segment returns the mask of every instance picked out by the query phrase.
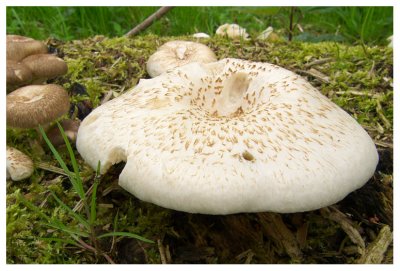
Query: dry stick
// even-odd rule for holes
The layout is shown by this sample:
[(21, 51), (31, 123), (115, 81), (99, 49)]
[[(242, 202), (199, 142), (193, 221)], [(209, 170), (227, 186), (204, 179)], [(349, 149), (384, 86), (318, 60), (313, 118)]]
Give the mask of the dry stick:
[(160, 239), (157, 239), (157, 242), (159, 250), (161, 261), (162, 264), (167, 264), (167, 262), (165, 252), (164, 245), (163, 247), (162, 243)]
[(304, 65), (305, 68), (309, 68), (315, 65), (319, 65), (324, 64), (330, 62), (334, 61), (332, 60), (334, 59), (329, 57), (327, 58), (318, 59), (316, 60), (311, 62)]
[(307, 71), (305, 70), (296, 70), (296, 72), (304, 75), (313, 77), (320, 81), (320, 82), (325, 83), (329, 83), (330, 81), (328, 76), (322, 73), (315, 69), (311, 68), (311, 69)]
[(149, 27), (154, 21), (160, 18), (173, 8), (174, 7), (167, 6), (163, 6), (165, 7), (162, 7), (154, 13), (147, 18), (141, 23), (124, 35), (129, 37), (132, 36), (133, 36)]
[(339, 224), (344, 232), (345, 232), (350, 239), (353, 243), (360, 247), (363, 252), (365, 251), (365, 243), (358, 230), (353, 226), (353, 222), (343, 213), (336, 208), (331, 206), (332, 207), (327, 207), (320, 209), (320, 211), (323, 217), (327, 218)]
[(384, 255), (387, 250), (393, 239), (393, 235), (388, 225), (385, 225), (380, 231), (377, 237), (367, 248), (365, 252), (360, 259), (358, 259), (356, 263), (371, 264), (379, 264), (383, 261)]
[(383, 123), (385, 127), (385, 128), (389, 129), (391, 127), (391, 123), (388, 121), (383, 112), (382, 106), (379, 98), (378, 100), (377, 98), (376, 103), (377, 101), (376, 111), (378, 115), (378, 116), (381, 120)]

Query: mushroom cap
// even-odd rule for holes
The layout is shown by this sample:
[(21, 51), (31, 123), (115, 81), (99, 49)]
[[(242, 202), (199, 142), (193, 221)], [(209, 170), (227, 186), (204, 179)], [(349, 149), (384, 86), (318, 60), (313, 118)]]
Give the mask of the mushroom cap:
[(17, 35), (7, 35), (6, 42), (6, 52), (7, 50), (6, 56), (7, 60), (11, 60), (20, 61), (26, 57), (30, 55), (37, 54), (44, 54), (48, 52), (47, 46), (43, 42), (35, 40), (31, 38), (26, 37)]
[(164, 44), (152, 55), (150, 57), (147, 63), (147, 71), (151, 77), (155, 77), (167, 71), (177, 67), (185, 65), (192, 62), (208, 63), (218, 61), (214, 53), (210, 48), (203, 44), (189, 41), (179, 41), (171, 41)]
[(210, 38), (210, 35), (206, 34), (207, 33), (199, 32), (201, 33), (196, 33), (192, 35), (194, 38)]
[(31, 70), (27, 66), (22, 63), (12, 60), (7, 60), (6, 63), (6, 77), (7, 87), (11, 86), (12, 87), (16, 87), (30, 83), (32, 79), (32, 74)]
[(217, 30), (216, 29), (216, 34), (222, 36), (226, 36), (233, 39), (240, 39), (238, 38), (248, 39), (249, 36), (245, 28), (240, 27), (238, 24), (224, 24), (220, 26), (219, 26)]
[[(60, 124), (64, 130), (65, 134), (69, 140), (69, 141), (74, 142), (76, 142), (77, 133), (79, 128), (80, 122), (80, 120), (77, 120), (65, 119), (60, 122)], [(52, 144), (55, 146), (59, 146), (65, 144), (65, 142), (60, 131), (57, 124), (47, 131), (47, 136)]]
[(119, 184), (140, 199), (172, 209), (194, 213), (221, 214), (268, 211), (286, 213), (312, 210), (333, 204), (342, 199), (349, 193), (365, 184), (374, 172), (379, 158), (374, 143), (367, 133), (352, 117), (322, 94), (300, 76), (276, 65), (233, 59), (224, 59), (210, 64), (192, 63), (163, 74), (153, 79), (142, 80), (133, 89), (95, 109), (80, 125), (77, 140), (77, 148), (83, 158), (94, 168), (101, 162), (101, 172), (105, 173), (110, 166), (124, 160), (126, 164), (119, 178)]
[(36, 54), (27, 57), (22, 60), (22, 63), (29, 67), (32, 72), (35, 79), (50, 79), (67, 73), (68, 69), (67, 65), (64, 60), (54, 55), (48, 54)]
[(7, 95), (7, 125), (16, 128), (32, 128), (36, 127), (40, 124), (45, 124), (54, 120), (68, 112), (69, 108), (69, 97), (67, 91), (62, 88), (61, 86), (53, 84), (46, 85), (31, 85), (20, 88)]
[(7, 176), (8, 176), (14, 181), (19, 181), (28, 178), (32, 175), (34, 168), (31, 158), (22, 152), (12, 147), (7, 146), (6, 149), (6, 166)]

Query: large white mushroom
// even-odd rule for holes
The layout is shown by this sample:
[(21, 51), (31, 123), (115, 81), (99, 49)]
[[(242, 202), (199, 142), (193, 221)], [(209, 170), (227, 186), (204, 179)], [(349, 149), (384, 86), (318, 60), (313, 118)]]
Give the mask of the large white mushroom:
[(349, 115), (299, 76), (276, 65), (233, 59), (224, 59), (217, 62), (208, 64), (192, 63), (148, 80), (142, 80), (135, 88), (95, 109), (82, 123), (78, 131), (77, 148), (84, 159), (95, 169), (101, 161), (101, 173), (105, 172), (114, 164), (125, 161), (125, 166), (119, 178), (119, 184), (140, 199), (172, 209), (194, 213), (217, 214), (270, 211), (284, 213), (312, 210), (335, 203), (354, 190), (363, 186), (374, 173), (378, 160), (378, 156), (374, 143), (365, 130)]
[(147, 71), (151, 77), (155, 77), (167, 71), (175, 68), (181, 66), (185, 65), (189, 63), (194, 62), (208, 63), (218, 61), (214, 53), (210, 48), (203, 44), (195, 42), (187, 41), (182, 41), (178, 40), (176, 41), (171, 41), (164, 44), (152, 55), (150, 57), (147, 63), (146, 67)]

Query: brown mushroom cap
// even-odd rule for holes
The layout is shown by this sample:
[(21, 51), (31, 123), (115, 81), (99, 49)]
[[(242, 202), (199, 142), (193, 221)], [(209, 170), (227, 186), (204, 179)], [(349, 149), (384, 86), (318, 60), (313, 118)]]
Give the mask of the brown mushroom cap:
[(22, 63), (12, 60), (7, 60), (6, 65), (6, 73), (7, 77), (6, 79), (7, 85), (7, 89), (11, 89), (23, 85), (30, 83), (32, 79), (32, 73), (31, 71), (27, 66)]
[(47, 46), (43, 42), (35, 40), (31, 38), (26, 37), (17, 35), (7, 35), (6, 42), (6, 52), (7, 50), (6, 56), (7, 60), (13, 60), (20, 61), (26, 57), (30, 55), (37, 54), (43, 54), (48, 52)]
[[(65, 133), (70, 142), (75, 142), (76, 140), (77, 134), (80, 124), (80, 120), (76, 120), (66, 119), (60, 122), (60, 124), (64, 130)], [(59, 146), (65, 144), (64, 140), (59, 129), (57, 125), (54, 126), (47, 131), (47, 135), (51, 143), (55, 146)]]
[(20, 88), (7, 95), (7, 125), (16, 128), (32, 128), (36, 127), (40, 124), (45, 124), (54, 120), (68, 112), (70, 103), (68, 93), (61, 86), (53, 84), (46, 85), (31, 85)]
[(29, 67), (33, 74), (34, 80), (46, 79), (50, 79), (64, 74), (68, 71), (67, 65), (64, 60), (53, 55), (49, 54), (37, 54), (26, 57), (22, 61), (22, 63)]

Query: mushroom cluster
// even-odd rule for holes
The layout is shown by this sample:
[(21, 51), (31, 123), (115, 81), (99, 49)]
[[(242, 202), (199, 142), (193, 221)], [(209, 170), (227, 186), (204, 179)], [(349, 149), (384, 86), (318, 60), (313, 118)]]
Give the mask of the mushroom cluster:
[(63, 60), (51, 54), (48, 54), (47, 46), (42, 42), (27, 37), (16, 35), (7, 35), (6, 41), (7, 59), (6, 68), (7, 80), (7, 90), (11, 91), (21, 86), (32, 84), (42, 84), (47, 80), (65, 74), (67, 71), (67, 65)]
[(120, 96), (96, 108), (82, 123), (78, 131), (77, 148), (84, 160), (95, 169), (99, 163), (103, 174), (114, 164), (125, 161), (125, 166), (119, 178), (119, 184), (138, 198), (168, 208), (192, 213), (217, 214), (270, 211), (284, 213), (312, 210), (333, 204), (342, 199), (348, 194), (364, 185), (373, 174), (378, 163), (378, 155), (374, 143), (365, 130), (347, 113), (323, 95), (304, 79), (295, 73), (275, 65), (229, 58), (207, 64), (196, 62), (175, 68), (152, 79), (141, 80), (137, 86)]
[[(7, 51), (7, 91), (12, 91), (6, 97), (6, 106), (7, 126), (11, 128), (19, 128), (23, 129), (36, 128), (40, 125), (46, 126), (51, 122), (68, 112), (70, 106), (68, 93), (65, 89), (58, 85), (52, 84), (42, 85), (47, 80), (67, 73), (67, 64), (61, 59), (48, 53), (47, 46), (42, 42), (26, 37), (15, 35), (7, 35), (7, 41), (6, 45)], [(33, 171), (33, 163), (28, 156), (17, 150), (11, 147), (7, 147), (7, 172), (12, 180), (21, 180), (29, 177)]]

